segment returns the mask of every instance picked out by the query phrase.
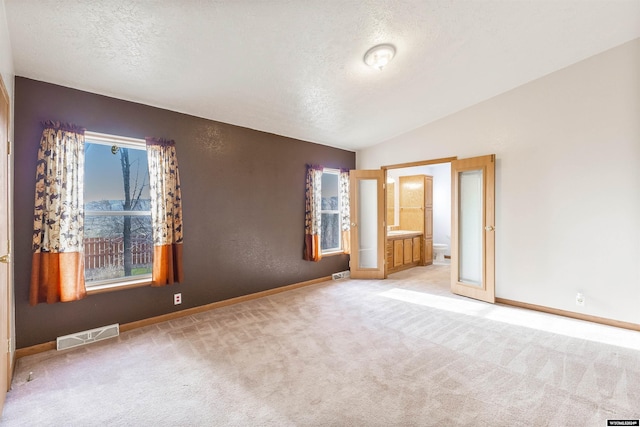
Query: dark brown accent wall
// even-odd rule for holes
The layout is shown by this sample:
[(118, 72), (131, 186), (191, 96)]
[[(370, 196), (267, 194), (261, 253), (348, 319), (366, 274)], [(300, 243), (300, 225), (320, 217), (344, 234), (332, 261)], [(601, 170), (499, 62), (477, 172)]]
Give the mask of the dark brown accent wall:
[[(348, 256), (327, 256), (318, 263), (302, 261), (304, 233), (305, 193), (305, 164), (310, 163), (336, 168), (355, 168), (355, 153), (99, 95), (20, 77), (15, 78), (15, 121), (14, 140), (15, 188), (14, 192), (16, 343), (18, 349), (54, 340), (59, 336), (115, 323), (126, 323), (320, 277), (348, 269)], [(70, 122), (92, 131), (137, 138), (156, 136), (175, 140), (180, 169), (183, 201), (185, 283), (159, 288), (144, 287), (89, 296), (80, 302), (28, 305), (36, 158), (42, 128), (40, 123), (46, 120)], [(173, 295), (182, 292), (183, 305), (173, 306)]]

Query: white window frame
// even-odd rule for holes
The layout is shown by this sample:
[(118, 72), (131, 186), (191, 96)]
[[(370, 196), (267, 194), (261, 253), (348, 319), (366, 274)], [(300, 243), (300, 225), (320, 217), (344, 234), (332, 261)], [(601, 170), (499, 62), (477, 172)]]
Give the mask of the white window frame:
[[(152, 280), (152, 273), (120, 278), (91, 281), (91, 284), (85, 283), (86, 289), (88, 294), (99, 293), (113, 290), (150, 285)], [(111, 146), (116, 146), (120, 148), (128, 148), (146, 151), (146, 141), (143, 139), (132, 138), (100, 133), (88, 131), (85, 131), (85, 143), (97, 144)], [(151, 211), (85, 211), (85, 215), (98, 216), (151, 216)], [(112, 213), (117, 212), (117, 214)]]
[[(340, 184), (340, 170), (331, 168), (323, 168), (323, 176), (325, 173), (329, 174), (336, 175), (338, 182), (338, 205), (337, 210), (321, 210), (321, 214), (338, 214), (338, 240), (339, 244), (337, 248), (326, 249), (321, 249), (321, 254), (326, 255), (339, 254), (344, 252), (343, 246), (342, 235), (342, 222), (340, 213), (341, 211)], [(322, 199), (322, 193), (321, 196)]]

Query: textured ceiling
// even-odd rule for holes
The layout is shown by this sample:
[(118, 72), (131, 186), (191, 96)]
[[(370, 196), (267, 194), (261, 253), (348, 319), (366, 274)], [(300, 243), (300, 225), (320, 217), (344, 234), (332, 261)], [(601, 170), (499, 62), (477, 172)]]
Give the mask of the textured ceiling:
[[(455, 0), (380, 0), (227, 0), (4, 0), (17, 75), (98, 93), (251, 128), (328, 145), (355, 150), (378, 143), (452, 113), (632, 39), (640, 36), (640, 0)], [(372, 45), (391, 42), (397, 49), (396, 58), (381, 72), (370, 69), (362, 62), (363, 55)]]

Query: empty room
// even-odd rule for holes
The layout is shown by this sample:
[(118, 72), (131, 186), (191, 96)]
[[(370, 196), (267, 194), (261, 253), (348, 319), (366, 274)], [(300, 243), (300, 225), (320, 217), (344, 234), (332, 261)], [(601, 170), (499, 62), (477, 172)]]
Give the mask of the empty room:
[(0, 343), (7, 343), (0, 360), (0, 426), (243, 426), (640, 425), (640, 69), (640, 1), (636, 0), (362, 0), (142, 0), (0, 0), (0, 138), (8, 146), (0, 164)]

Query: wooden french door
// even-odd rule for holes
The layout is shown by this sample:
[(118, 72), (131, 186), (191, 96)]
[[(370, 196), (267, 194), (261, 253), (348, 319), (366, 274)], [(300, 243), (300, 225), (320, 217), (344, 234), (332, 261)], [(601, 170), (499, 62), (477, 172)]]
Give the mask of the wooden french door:
[(385, 245), (384, 190), (384, 170), (351, 170), (350, 174), (351, 242), (350, 273), (352, 278), (359, 279), (385, 279), (384, 253)]
[(453, 293), (493, 303), (495, 303), (495, 154), (478, 157), (451, 161), (452, 186), (451, 283), (451, 289)]
[(9, 98), (4, 83), (0, 76), (0, 205), (0, 326), (0, 413), (1, 415), (7, 391), (10, 385), (9, 324), (10, 303), (9, 292), (10, 268), (10, 255), (9, 232), (10, 228), (9, 205), (9, 175), (8, 171), (9, 163), (9, 117), (10, 109)]

